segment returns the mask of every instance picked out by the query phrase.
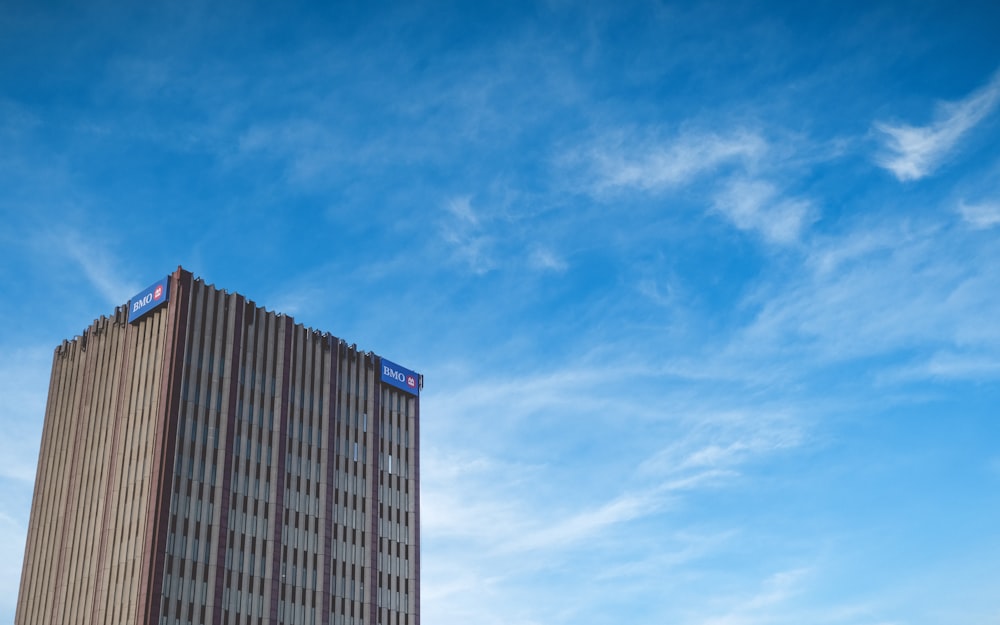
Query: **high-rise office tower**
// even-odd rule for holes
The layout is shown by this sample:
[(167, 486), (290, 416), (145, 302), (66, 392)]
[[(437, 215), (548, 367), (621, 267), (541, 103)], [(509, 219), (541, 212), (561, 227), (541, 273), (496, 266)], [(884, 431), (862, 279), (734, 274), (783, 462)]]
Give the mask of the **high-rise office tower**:
[(15, 623), (19, 625), (217, 625), (230, 624), (363, 625), (419, 625), (419, 392), (423, 380), (413, 372), (330, 335), (297, 325), (290, 317), (264, 310), (240, 295), (219, 290), (180, 268), (55, 350)]

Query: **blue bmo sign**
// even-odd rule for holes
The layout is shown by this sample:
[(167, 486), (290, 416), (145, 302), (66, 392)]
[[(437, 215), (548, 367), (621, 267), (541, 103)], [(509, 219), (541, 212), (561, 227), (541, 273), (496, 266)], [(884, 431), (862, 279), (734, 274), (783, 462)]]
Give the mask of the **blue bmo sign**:
[(158, 281), (133, 297), (129, 303), (129, 314), (128, 319), (129, 323), (136, 321), (147, 313), (165, 303), (168, 299), (168, 294), (169, 276)]
[(381, 361), (381, 379), (382, 381), (400, 389), (415, 395), (419, 395), (419, 376), (414, 372), (383, 358)]

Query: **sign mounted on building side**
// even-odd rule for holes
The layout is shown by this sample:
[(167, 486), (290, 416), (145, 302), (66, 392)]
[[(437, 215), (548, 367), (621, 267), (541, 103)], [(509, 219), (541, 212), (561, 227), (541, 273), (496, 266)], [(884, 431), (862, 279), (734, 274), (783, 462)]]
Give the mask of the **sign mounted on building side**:
[(147, 313), (165, 303), (168, 299), (169, 276), (163, 278), (136, 295), (132, 297), (129, 303), (129, 314), (128, 319), (129, 323), (136, 321)]
[(419, 395), (419, 378), (418, 374), (386, 359), (381, 358), (381, 380), (395, 387), (414, 395)]

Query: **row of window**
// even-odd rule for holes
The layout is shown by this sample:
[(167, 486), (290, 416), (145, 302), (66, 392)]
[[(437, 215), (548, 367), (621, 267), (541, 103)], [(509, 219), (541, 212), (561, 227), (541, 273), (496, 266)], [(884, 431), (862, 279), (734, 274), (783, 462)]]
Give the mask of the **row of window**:
[(379, 588), (377, 595), (377, 602), (378, 607), (398, 611), (407, 612), (409, 608), (409, 597), (408, 593), (403, 593), (386, 589)]
[(378, 570), (384, 572), (388, 575), (398, 576), (409, 579), (409, 570), (410, 564), (409, 559), (382, 553), (380, 550), (378, 556)]
[(379, 468), (391, 475), (396, 474), (404, 478), (409, 478), (409, 463), (404, 459), (397, 456), (395, 459), (391, 453), (383, 453), (379, 455)]
[[(320, 446), (325, 439), (322, 426), (311, 422), (323, 411), (323, 392), (318, 395), (319, 413), (312, 413), (317, 401), (316, 396), (303, 385), (297, 384), (290, 389), (290, 404), (304, 409), (308, 403), (308, 414), (300, 410), (289, 419), (287, 437), (286, 476), (287, 488), (284, 500), (285, 520), (287, 525), (290, 510), (312, 516), (314, 520), (312, 532), (283, 527), (283, 543), (294, 550), (303, 549), (315, 553), (319, 549), (317, 536), (320, 501), (319, 487), (325, 465), (313, 460), (311, 455), (294, 454), (290, 451), (297, 446), (301, 449), (304, 442), (310, 450), (314, 445)], [(276, 391), (276, 377), (261, 371), (255, 375), (250, 373), (248, 382), (251, 400), (247, 404), (249, 410), (243, 415), (243, 400), (247, 390), (246, 385), (240, 390), (237, 407), (237, 419), (248, 421), (247, 433), (252, 432), (255, 415), (262, 438), (266, 411), (267, 429), (273, 432), (274, 422), (274, 399)], [(207, 412), (214, 402), (216, 412), (221, 410), (222, 400), (221, 377), (208, 381), (202, 402), (201, 361), (203, 357), (209, 361), (208, 370), (211, 377), (215, 359), (210, 355), (199, 352), (197, 369), (188, 368), (187, 378), (195, 377), (194, 404), (201, 408), (191, 407), (192, 412), (197, 411), (204, 420), (201, 424), (201, 437), (203, 450), (209, 447), (208, 439), (212, 437), (214, 449), (218, 449), (217, 428), (208, 428), (211, 418)], [(367, 412), (358, 409), (357, 402), (362, 396), (367, 404), (370, 371), (365, 369), (363, 375), (358, 375), (359, 363), (353, 361), (341, 361), (341, 378), (338, 390), (338, 401), (346, 394), (354, 396), (355, 409), (345, 410), (348, 428), (353, 424), (354, 432), (367, 432)], [(366, 512), (346, 506), (350, 495), (368, 495), (365, 477), (356, 475), (349, 475), (347, 471), (340, 471), (338, 466), (336, 486), (346, 497), (343, 506), (334, 500), (333, 517), (344, 528), (366, 529)], [(270, 468), (272, 461), (272, 447), (263, 443), (251, 435), (243, 436), (240, 428), (235, 435), (233, 452), (236, 457), (245, 456), (249, 462), (256, 455), (258, 477), (263, 463)], [(266, 563), (264, 555), (256, 556), (232, 549), (232, 532), (230, 532), (230, 547), (227, 551), (226, 569), (264, 576)], [(260, 518), (238, 511), (234, 507), (228, 522), (229, 529), (239, 531), (246, 535), (268, 538), (268, 522), (266, 516)], [(249, 475), (240, 475), (241, 471), (234, 471), (231, 491), (260, 499), (262, 486), (264, 500), (268, 499), (270, 491), (270, 480), (251, 479)], [(335, 440), (335, 457), (364, 462), (368, 452), (364, 443), (337, 436)], [(362, 536), (362, 544), (356, 545), (342, 541), (335, 541), (332, 545), (336, 561), (343, 563), (363, 563), (365, 555)], [(333, 579), (332, 594), (345, 600), (360, 600), (364, 597), (363, 584), (357, 586), (345, 577)], [(187, 458), (178, 458), (177, 467), (178, 477), (186, 474), (191, 480), (197, 472), (199, 480), (203, 480), (207, 462), (195, 463), (193, 443)], [(313, 568), (297, 568), (292, 564), (291, 579), (286, 578), (286, 584), (303, 587), (316, 586), (315, 555)], [(283, 622), (306, 623), (315, 620), (315, 610), (310, 606), (307, 610), (290, 602)], [(232, 596), (227, 594), (225, 603), (227, 616), (230, 608), (237, 612), (247, 613), (249, 597), (245, 594)], [(394, 431), (387, 427), (382, 433), (382, 438), (408, 446), (409, 433), (398, 425)], [(341, 601), (341, 613), (331, 612), (335, 615), (330, 621), (339, 625), (359, 625), (364, 623), (364, 618), (352, 618), (350, 614), (344, 615)], [(186, 553), (187, 537), (175, 538), (172, 531), (169, 540), (172, 553), (177, 546), (180, 553)], [(195, 518), (201, 519), (200, 511), (207, 511), (207, 520), (212, 518), (212, 503), (202, 506), (201, 500), (195, 500)], [(292, 488), (291, 475), (306, 478), (305, 492)], [(396, 463), (397, 458), (388, 460), (390, 474), (396, 474), (405, 467), (405, 462)], [(190, 419), (189, 438), (194, 443), (198, 434), (199, 424)], [(183, 517), (189, 518), (192, 502), (186, 498), (183, 502)], [(263, 393), (255, 394), (270, 385), (272, 401), (268, 402)], [(217, 467), (213, 461), (210, 478), (211, 484), (215, 487)], [(408, 569), (408, 564), (390, 563), (392, 570)], [(406, 498), (399, 495), (397, 490), (390, 498), (406, 503)], [(218, 359), (219, 372), (224, 369), (225, 360), (221, 354)], [(263, 607), (261, 595), (254, 595), (259, 597), (256, 611), (259, 615)], [(247, 347), (247, 365), (256, 358)], [(300, 355), (292, 366), (299, 366), (298, 358), (302, 358), (302, 366), (306, 365), (305, 355)], [(195, 538), (193, 552), (197, 553), (202, 547)], [(244, 383), (245, 367), (240, 368), (240, 384)], [(311, 492), (309, 478), (317, 488), (316, 494)], [(186, 399), (188, 394), (187, 379), (183, 391)], [(206, 351), (212, 351), (212, 346), (211, 343), (204, 345)], [(183, 587), (183, 581), (175, 582), (175, 588)], [(206, 562), (209, 548), (205, 543), (204, 548)], [(173, 512), (177, 513), (176, 502), (172, 502)], [(279, 610), (285, 611), (286, 607), (283, 600)], [(215, 347), (222, 346), (222, 341), (215, 341)], [(294, 514), (297, 527), (299, 514)], [(297, 551), (292, 551), (292, 563)], [(269, 363), (271, 370), (274, 371), (274, 363)], [(320, 374), (319, 379), (329, 379)], [(215, 414), (216, 421), (221, 415)]]
[(385, 518), (379, 517), (379, 538), (387, 538), (393, 541), (408, 545), (408, 527)]
[(385, 504), (390, 507), (405, 512), (409, 511), (409, 499), (408, 494), (398, 489), (384, 483), (379, 485), (378, 495), (380, 504)]

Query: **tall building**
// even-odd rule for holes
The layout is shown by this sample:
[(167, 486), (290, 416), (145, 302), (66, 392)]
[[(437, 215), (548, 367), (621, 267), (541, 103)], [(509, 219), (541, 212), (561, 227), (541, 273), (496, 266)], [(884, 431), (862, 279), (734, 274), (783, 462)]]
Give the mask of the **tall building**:
[(333, 336), (297, 325), (289, 316), (264, 310), (242, 296), (215, 288), (180, 267), (55, 350), (15, 622), (19, 625), (251, 625), (420, 625), (419, 492), (419, 375)]

